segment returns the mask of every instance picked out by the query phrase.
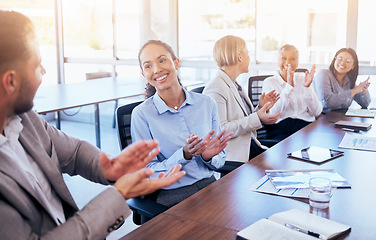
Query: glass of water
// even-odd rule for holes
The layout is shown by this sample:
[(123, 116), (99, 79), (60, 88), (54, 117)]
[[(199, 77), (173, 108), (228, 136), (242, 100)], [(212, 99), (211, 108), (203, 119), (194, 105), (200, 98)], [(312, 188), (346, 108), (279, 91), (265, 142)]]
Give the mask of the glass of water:
[(324, 209), (329, 207), (332, 189), (332, 184), (331, 180), (326, 178), (320, 177), (315, 177), (310, 179), (309, 184), (310, 193), (309, 196), (309, 203), (311, 207), (320, 209)]

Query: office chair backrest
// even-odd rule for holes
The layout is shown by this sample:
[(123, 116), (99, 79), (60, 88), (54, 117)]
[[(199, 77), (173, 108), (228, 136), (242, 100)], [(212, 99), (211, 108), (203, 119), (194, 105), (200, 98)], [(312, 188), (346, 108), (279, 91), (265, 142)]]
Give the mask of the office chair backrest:
[(258, 105), (259, 99), (262, 93), (262, 89), (263, 81), (268, 77), (273, 76), (271, 75), (260, 75), (258, 76), (252, 76), (249, 78), (248, 85), (248, 95), (254, 106), (255, 107)]
[(304, 72), (308, 71), (308, 69), (302, 68), (298, 68), (294, 71), (297, 72), (301, 72), (306, 73)]
[(118, 132), (119, 143), (121, 150), (132, 143), (130, 128), (131, 130), (131, 114), (134, 108), (138, 105), (144, 101), (137, 101), (139, 102), (135, 102), (118, 107), (116, 111), (117, 120)]
[(193, 89), (190, 90), (190, 91), (198, 93), (202, 93), (204, 89), (204, 86), (200, 86), (202, 87), (197, 87)]
[[(133, 221), (136, 225), (140, 225), (146, 222), (169, 208), (156, 202), (148, 199), (139, 197), (135, 197), (127, 200), (127, 203), (133, 212)], [(144, 101), (139, 101), (118, 107), (116, 111), (118, 131), (119, 142), (121, 150), (132, 143), (130, 128), (131, 130), (131, 114), (134, 108)]]

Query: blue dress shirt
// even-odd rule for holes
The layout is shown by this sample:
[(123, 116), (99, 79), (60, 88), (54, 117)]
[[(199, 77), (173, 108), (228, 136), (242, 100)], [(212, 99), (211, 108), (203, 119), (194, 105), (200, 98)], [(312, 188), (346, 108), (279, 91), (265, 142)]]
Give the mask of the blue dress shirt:
[(217, 132), (213, 135), (217, 135), (221, 131), (219, 123), (217, 108), (215, 101), (211, 98), (201, 94), (190, 92), (184, 90), (186, 99), (178, 110), (168, 107), (157, 93), (136, 107), (132, 112), (131, 125), (131, 133), (133, 142), (143, 139), (147, 140), (152, 139), (158, 140), (161, 153), (146, 166), (154, 170), (156, 177), (161, 172), (166, 172), (172, 167), (178, 164), (182, 164), (182, 170), (186, 171), (186, 175), (177, 182), (164, 189), (173, 189), (190, 185), (202, 179), (211, 177), (213, 173), (213, 169), (219, 168), (224, 165), (226, 158), (224, 150), (207, 162), (204, 161), (201, 156), (194, 157), (190, 160), (186, 160), (183, 155), (183, 148), (190, 133), (194, 133), (198, 136), (204, 138), (213, 128)]

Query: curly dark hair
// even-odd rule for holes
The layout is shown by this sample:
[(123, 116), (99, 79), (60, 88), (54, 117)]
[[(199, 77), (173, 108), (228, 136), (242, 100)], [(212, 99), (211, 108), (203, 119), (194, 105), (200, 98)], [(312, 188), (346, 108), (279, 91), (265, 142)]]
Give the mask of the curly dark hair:
[[(166, 43), (159, 40), (148, 40), (140, 49), (138, 55), (139, 65), (141, 69), (142, 70), (143, 70), (142, 65), (140, 60), (140, 56), (145, 47), (151, 44), (153, 44), (161, 46), (170, 53), (173, 60), (176, 60), (177, 58), (177, 57), (173, 50), (171, 46)], [(152, 96), (156, 93), (156, 91), (155, 87), (148, 83), (146, 83), (145, 92), (144, 94), (146, 99)], [(178, 81), (181, 86), (182, 86), (181, 82), (179, 77), (178, 76)]]
[(347, 73), (348, 78), (349, 76), (351, 88), (353, 88), (355, 85), (356, 80), (358, 76), (359, 70), (359, 64), (357, 55), (354, 49), (350, 48), (340, 48), (342, 49), (338, 50), (333, 59), (331, 63), (329, 68), (334, 75), (335, 77), (336, 75), (336, 70), (334, 66), (336, 59), (336, 58), (340, 53), (345, 52), (349, 53), (352, 57), (354, 60), (354, 68)]

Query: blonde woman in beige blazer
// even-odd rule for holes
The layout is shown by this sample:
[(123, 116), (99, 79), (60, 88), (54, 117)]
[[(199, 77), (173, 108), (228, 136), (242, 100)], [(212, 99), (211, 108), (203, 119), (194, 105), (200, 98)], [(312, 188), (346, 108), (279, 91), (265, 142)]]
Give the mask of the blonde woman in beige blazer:
[(235, 81), (240, 74), (248, 72), (249, 60), (248, 51), (244, 40), (238, 37), (229, 35), (222, 38), (217, 41), (214, 47), (213, 54), (219, 69), (215, 78), (206, 85), (203, 93), (212, 97), (217, 103), (221, 128), (233, 132), (232, 137), (229, 141), (228, 145), (225, 149), (227, 158), (235, 163), (233, 164), (234, 168), (249, 160), (263, 151), (267, 148), (261, 145), (257, 138), (256, 130), (261, 128), (262, 124), (274, 124), (281, 113), (269, 114), (267, 112), (279, 98), (279, 94), (277, 94), (273, 91), (267, 94), (262, 94), (259, 101), (259, 105), (254, 109), (252, 103), (247, 95)]

